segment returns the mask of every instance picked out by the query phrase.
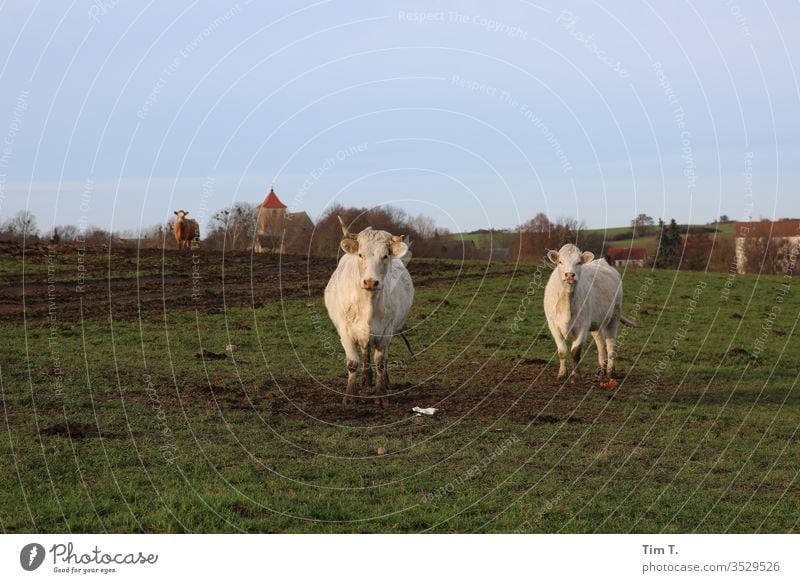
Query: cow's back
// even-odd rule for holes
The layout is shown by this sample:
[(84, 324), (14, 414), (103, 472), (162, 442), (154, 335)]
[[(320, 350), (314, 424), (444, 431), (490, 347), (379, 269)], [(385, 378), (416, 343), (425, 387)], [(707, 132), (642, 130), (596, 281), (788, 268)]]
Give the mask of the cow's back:
[(592, 324), (605, 323), (612, 317), (617, 317), (621, 311), (622, 283), (619, 273), (603, 259), (596, 259), (583, 267), (581, 276), (588, 285), (588, 296), (585, 301), (591, 318)]

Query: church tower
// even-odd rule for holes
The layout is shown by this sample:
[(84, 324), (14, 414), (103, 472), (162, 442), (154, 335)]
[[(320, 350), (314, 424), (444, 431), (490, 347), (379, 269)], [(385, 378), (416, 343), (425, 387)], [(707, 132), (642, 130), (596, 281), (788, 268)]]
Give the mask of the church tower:
[(283, 230), (287, 208), (277, 196), (272, 188), (262, 203), (258, 205), (258, 234), (263, 235), (279, 235)]

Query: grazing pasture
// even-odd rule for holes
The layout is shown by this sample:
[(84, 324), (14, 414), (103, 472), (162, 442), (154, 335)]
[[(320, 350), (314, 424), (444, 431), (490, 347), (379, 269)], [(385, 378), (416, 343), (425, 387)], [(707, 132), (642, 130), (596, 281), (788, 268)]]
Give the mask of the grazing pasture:
[[(541, 304), (549, 266), (414, 259), (408, 265), (416, 291), (407, 334), (417, 358), (398, 340), (391, 345), (389, 365), (393, 382), (387, 410), (370, 401), (341, 405), (346, 379), (343, 350), (323, 304), (323, 291), (336, 259), (265, 255), (90, 248), (2, 245), (0, 259), (0, 401), (3, 435), (0, 444), (0, 530), (9, 532), (798, 532), (800, 515), (800, 407), (797, 279), (642, 270), (624, 272), (623, 312), (642, 326), (619, 331), (618, 389), (603, 388), (589, 373), (577, 384), (557, 382), (558, 360)], [(434, 417), (413, 415), (413, 406), (438, 408)], [(596, 362), (594, 343), (586, 342), (586, 363)]]

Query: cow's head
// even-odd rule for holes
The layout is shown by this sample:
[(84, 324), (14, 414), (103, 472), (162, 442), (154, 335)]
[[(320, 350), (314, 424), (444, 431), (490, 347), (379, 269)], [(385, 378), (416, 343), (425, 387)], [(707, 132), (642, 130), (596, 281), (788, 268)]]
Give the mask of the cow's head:
[(572, 288), (579, 281), (582, 265), (590, 262), (595, 258), (592, 252), (581, 252), (579, 248), (572, 244), (565, 244), (559, 251), (549, 250), (547, 254), (548, 259), (556, 265), (556, 271), (559, 273), (562, 283)]
[(179, 210), (174, 212), (174, 213), (178, 218), (178, 220), (181, 220), (189, 214), (189, 211)]
[(404, 241), (405, 235), (395, 236), (385, 231), (374, 230), (369, 227), (357, 235), (351, 234), (345, 225), (341, 218), (339, 218), (343, 232), (343, 238), (340, 245), (343, 251), (358, 258), (359, 284), (361, 288), (370, 292), (375, 292), (379, 291), (392, 265), (392, 258), (402, 258), (408, 251), (408, 246)]

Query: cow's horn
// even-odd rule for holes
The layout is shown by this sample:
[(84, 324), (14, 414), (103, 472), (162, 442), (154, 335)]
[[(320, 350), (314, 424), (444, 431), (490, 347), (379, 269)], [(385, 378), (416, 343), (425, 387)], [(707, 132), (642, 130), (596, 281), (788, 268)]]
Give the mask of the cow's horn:
[(344, 239), (345, 238), (353, 238), (343, 220), (341, 217), (337, 215), (337, 217), (341, 226), (342, 231)]

